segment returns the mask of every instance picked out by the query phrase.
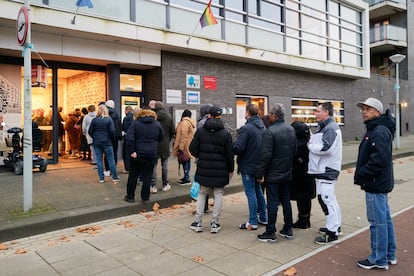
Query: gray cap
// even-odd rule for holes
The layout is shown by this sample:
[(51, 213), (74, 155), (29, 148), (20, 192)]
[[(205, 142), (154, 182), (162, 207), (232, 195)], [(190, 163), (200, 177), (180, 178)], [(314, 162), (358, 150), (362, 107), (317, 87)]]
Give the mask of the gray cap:
[(363, 105), (368, 106), (374, 108), (382, 114), (383, 114), (383, 107), (382, 102), (375, 98), (369, 98), (364, 101), (366, 102), (361, 102), (357, 103), (357, 106), (360, 108), (362, 108)]

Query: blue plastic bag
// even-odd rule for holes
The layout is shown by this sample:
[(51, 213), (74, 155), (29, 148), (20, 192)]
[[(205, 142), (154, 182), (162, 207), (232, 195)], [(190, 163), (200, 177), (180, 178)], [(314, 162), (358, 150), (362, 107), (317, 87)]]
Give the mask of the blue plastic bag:
[(200, 188), (200, 184), (196, 181), (194, 180), (192, 183), (190, 190), (190, 194), (191, 198), (193, 198), (195, 200), (199, 199), (198, 198), (198, 196)]

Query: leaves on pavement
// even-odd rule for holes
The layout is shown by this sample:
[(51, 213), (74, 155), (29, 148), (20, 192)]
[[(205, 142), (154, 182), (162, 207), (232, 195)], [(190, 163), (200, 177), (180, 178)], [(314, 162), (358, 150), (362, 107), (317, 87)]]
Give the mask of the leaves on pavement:
[(296, 269), (293, 267), (290, 268), (286, 270), (285, 270), (283, 274), (287, 276), (291, 276), (296, 275)]
[(85, 227), (80, 227), (76, 228), (76, 230), (79, 234), (80, 233), (97, 234), (101, 228), (100, 226), (83, 226)]

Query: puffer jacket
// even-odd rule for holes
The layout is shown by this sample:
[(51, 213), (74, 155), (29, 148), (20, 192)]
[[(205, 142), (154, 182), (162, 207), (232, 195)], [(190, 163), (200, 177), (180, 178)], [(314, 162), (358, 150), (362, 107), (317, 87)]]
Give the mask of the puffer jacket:
[(309, 156), (308, 173), (319, 179), (336, 180), (338, 177), (341, 169), (342, 161), (342, 134), (340, 129), (331, 116), (326, 120), (318, 123), (319, 131), (312, 135), (308, 144)]
[(367, 130), (360, 144), (355, 174), (354, 177), (354, 183), (361, 186), (361, 189), (371, 193), (387, 193), (392, 191), (394, 186), (393, 166), (392, 157), (392, 143), (396, 126), (394, 118), (390, 115), (390, 110), (387, 110), (386, 113), (375, 119), (365, 122)]
[(137, 158), (142, 158), (156, 159), (157, 155), (157, 151), (158, 143), (162, 141), (164, 137), (164, 131), (160, 123), (155, 120), (156, 116), (155, 112), (151, 110), (146, 110), (144, 109), (138, 112), (137, 119), (131, 125), (127, 132), (127, 136), (126, 140), (128, 152), (132, 153), (137, 152)]
[(266, 130), (265, 126), (262, 119), (258, 116), (251, 116), (247, 121), (245, 125), (241, 127), (238, 131), (238, 136), (236, 141), (233, 147), (234, 152), (237, 156), (238, 172), (249, 174), (255, 174), (256, 170), (256, 163), (259, 157), (260, 149), (263, 135)]
[(115, 132), (113, 121), (110, 117), (95, 117), (92, 121), (90, 126), (88, 130), (89, 135), (92, 137), (93, 141), (93, 145), (106, 146), (112, 145), (112, 142), (114, 138)]
[(217, 118), (208, 118), (202, 128), (198, 129), (190, 145), (190, 152), (194, 157), (198, 158), (197, 167), (195, 178), (201, 185), (209, 187), (223, 187), (229, 183), (229, 173), (234, 172), (234, 154), (232, 148), (233, 143), (231, 133), (225, 128), (221, 119)]
[(262, 144), (258, 161), (256, 168), (256, 178), (260, 179), (264, 177), (264, 181), (268, 183), (278, 183), (290, 181), (292, 180), (292, 167), (293, 159), (297, 149), (296, 135), (293, 127), (285, 123), (284, 119), (278, 119), (271, 125), (269, 127), (264, 134), (262, 140)]

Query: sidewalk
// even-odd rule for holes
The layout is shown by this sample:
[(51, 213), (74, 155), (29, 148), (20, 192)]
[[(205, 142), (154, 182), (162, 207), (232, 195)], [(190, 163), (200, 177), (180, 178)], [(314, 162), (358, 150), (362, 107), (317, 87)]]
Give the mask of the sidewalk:
[[(31, 217), (22, 212), (23, 206), (23, 176), (16, 175), (5, 168), (0, 168), (0, 176), (2, 180), (0, 184), (0, 242), (59, 229), (65, 228), (101, 220), (134, 214), (138, 211), (149, 207), (142, 205), (139, 200), (133, 204), (123, 202), (128, 174), (120, 174), (121, 182), (115, 186), (108, 177), (105, 183), (99, 183), (96, 171), (94, 171), (88, 161), (74, 161), (66, 162), (62, 160), (59, 164), (49, 165), (46, 173), (33, 172), (33, 208)], [(169, 179), (172, 186), (171, 190), (167, 192), (162, 192), (158, 183), (159, 192), (150, 198), (150, 205), (157, 201), (162, 208), (177, 204), (184, 203), (190, 200), (188, 186), (183, 187), (176, 184), (179, 178), (176, 158), (169, 158)], [(346, 142), (343, 147), (343, 169), (354, 166), (357, 154), (359, 142)], [(401, 156), (414, 155), (414, 134), (406, 137), (401, 137), (400, 149), (394, 152), (394, 156)], [(241, 176), (235, 175), (231, 184), (226, 187), (226, 194), (243, 191)], [(122, 167), (121, 161), (118, 163), (118, 171)], [(196, 166), (192, 164), (192, 176)], [(137, 196), (141, 188), (137, 187)]]
[[(195, 207), (194, 203), (172, 205), (165, 209), (156, 210), (152, 204), (146, 206), (147, 213), (135, 206), (134, 214), (113, 219), (96, 222), (10, 241), (2, 243), (9, 249), (0, 251), (0, 264), (2, 275), (235, 275), (282, 275), (287, 268), (296, 268), (296, 275), (373, 275), (382, 271), (366, 271), (356, 267), (356, 261), (367, 257), (369, 253), (369, 237), (366, 231), (368, 224), (366, 219), (364, 193), (358, 186), (352, 184), (353, 169), (342, 170), (337, 187), (337, 197), (342, 210), (343, 221), (342, 226), (343, 235), (336, 244), (324, 245), (316, 245), (313, 241), (319, 227), (324, 225), (325, 218), (315, 199), (313, 206), (311, 222), (312, 228), (304, 230), (294, 230), (295, 239), (289, 240), (279, 237), (277, 243), (264, 243), (257, 240), (256, 235), (265, 231), (263, 226), (257, 231), (238, 230), (238, 225), (246, 220), (248, 215), (247, 201), (243, 192), (228, 194), (224, 197), (224, 203), (221, 221), (222, 230), (217, 234), (211, 234), (209, 230), (210, 214), (203, 218), (204, 232), (195, 234), (189, 227), (194, 218), (192, 212)], [(398, 265), (390, 267), (388, 275), (413, 275), (414, 267), (412, 250), (414, 243), (411, 234), (414, 229), (414, 180), (412, 176), (414, 157), (406, 157), (395, 160), (396, 187), (390, 195), (390, 204), (392, 215), (398, 214), (394, 221), (396, 228)], [(282, 217), (278, 217), (277, 229), (281, 229)], [(298, 213), (293, 203), (293, 214)]]

